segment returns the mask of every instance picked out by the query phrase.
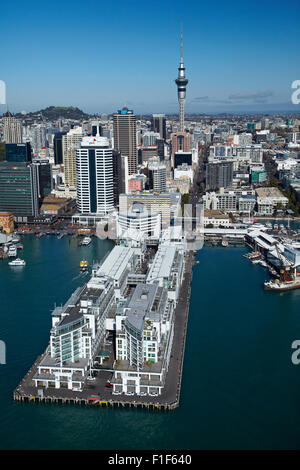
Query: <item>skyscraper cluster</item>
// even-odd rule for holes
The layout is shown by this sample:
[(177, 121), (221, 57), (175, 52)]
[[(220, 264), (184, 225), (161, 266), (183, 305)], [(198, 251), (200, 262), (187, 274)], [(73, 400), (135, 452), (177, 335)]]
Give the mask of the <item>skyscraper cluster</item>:
[[(183, 59), (183, 41), (181, 32), (180, 64), (176, 81), (179, 106), (179, 126), (174, 123), (168, 123), (164, 114), (154, 113), (150, 119), (138, 118), (134, 111), (125, 106), (109, 116), (102, 114), (100, 118), (74, 120), (61, 117), (53, 120), (46, 119), (41, 111), (38, 119), (32, 120), (24, 115), (19, 119), (8, 112), (2, 118), (3, 133), (0, 148), (0, 165), (5, 179), (3, 186), (18, 187), (25, 186), (19, 194), (31, 192), (33, 202), (21, 204), (17, 209), (15, 200), (10, 205), (10, 192), (1, 199), (0, 210), (13, 210), (16, 216), (37, 217), (42, 197), (50, 192), (57, 198), (76, 198), (76, 208), (79, 219), (82, 215), (87, 222), (89, 214), (96, 221), (98, 216), (107, 216), (119, 206), (119, 196), (123, 193), (142, 193), (146, 191), (156, 194), (162, 194), (174, 189), (172, 183), (177, 174), (176, 188), (189, 187), (181, 181), (180, 171), (187, 170), (182, 173), (192, 180), (190, 170), (192, 166), (191, 139), (184, 126), (184, 109), (187, 81)], [(31, 205), (31, 210), (21, 208), (27, 204)], [(27, 176), (22, 179), (21, 167)], [(31, 181), (26, 189), (26, 178)], [(20, 178), (13, 178), (19, 172)]]

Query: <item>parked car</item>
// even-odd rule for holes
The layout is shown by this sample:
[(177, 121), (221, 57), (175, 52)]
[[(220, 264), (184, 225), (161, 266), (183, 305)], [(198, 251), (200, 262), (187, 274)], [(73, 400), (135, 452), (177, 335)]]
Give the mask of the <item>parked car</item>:
[(139, 395), (142, 396), (147, 396), (147, 392), (140, 392)]
[(105, 387), (110, 388), (114, 387), (113, 386), (108, 380), (105, 385)]
[(123, 393), (120, 391), (113, 391), (112, 394), (115, 395), (120, 395)]
[(124, 393), (126, 394), (125, 395), (129, 396), (133, 396), (134, 394), (134, 392), (128, 391)]
[(158, 392), (152, 392), (154, 391), (148, 393), (150, 394), (148, 395), (153, 396), (158, 396)]

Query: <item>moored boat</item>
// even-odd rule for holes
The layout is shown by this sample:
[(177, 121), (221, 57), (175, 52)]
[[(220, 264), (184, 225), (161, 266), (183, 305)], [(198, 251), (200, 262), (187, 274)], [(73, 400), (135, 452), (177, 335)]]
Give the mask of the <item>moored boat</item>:
[(280, 281), (279, 279), (275, 279), (275, 281), (268, 281), (264, 282), (264, 289), (266, 290), (281, 291), (285, 291), (300, 288), (300, 279), (297, 279), (289, 281)]
[(26, 265), (26, 262), (23, 260), (19, 258), (16, 259), (8, 263), (10, 266), (21, 267)]
[(90, 244), (92, 240), (91, 237), (84, 237), (80, 244), (82, 246), (86, 246)]

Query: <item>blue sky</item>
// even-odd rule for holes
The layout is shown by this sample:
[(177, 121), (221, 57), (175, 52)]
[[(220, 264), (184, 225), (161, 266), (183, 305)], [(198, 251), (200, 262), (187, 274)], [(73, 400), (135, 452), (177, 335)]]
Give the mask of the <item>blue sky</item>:
[(300, 0), (225, 1), (203, 1), (152, 0), (148, 2), (99, 0), (27, 1), (16, 0), (1, 6), (1, 43), (0, 78), (6, 82), (8, 107), (13, 111), (31, 111), (50, 105), (75, 105), (88, 112), (112, 112), (125, 104), (137, 113), (178, 112), (175, 80), (179, 61), (180, 22), (183, 22), (184, 42), (184, 60), (189, 81), (187, 91), (186, 112), (211, 112), (293, 110), (299, 113), (300, 105), (291, 105), (291, 83), (300, 77), (299, 47), (300, 41)]

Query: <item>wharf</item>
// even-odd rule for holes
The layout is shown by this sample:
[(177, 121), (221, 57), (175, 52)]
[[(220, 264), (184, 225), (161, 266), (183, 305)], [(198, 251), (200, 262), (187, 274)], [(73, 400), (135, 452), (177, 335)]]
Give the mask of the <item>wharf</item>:
[(175, 312), (174, 334), (170, 361), (164, 388), (161, 395), (155, 397), (147, 396), (140, 396), (112, 395), (111, 390), (105, 388), (105, 384), (112, 374), (112, 370), (103, 370), (95, 380), (86, 384), (81, 392), (61, 388), (59, 389), (52, 388), (42, 389), (42, 395), (39, 391), (33, 384), (32, 377), (37, 373), (37, 366), (46, 351), (40, 356), (37, 359), (33, 365), (14, 392), (13, 397), (15, 401), (25, 402), (42, 403), (76, 404), (81, 405), (126, 408), (145, 408), (151, 410), (174, 410), (179, 406), (184, 357), (191, 289), (192, 273), (194, 262), (194, 253), (191, 251), (186, 254), (184, 278), (180, 289), (179, 296)]

